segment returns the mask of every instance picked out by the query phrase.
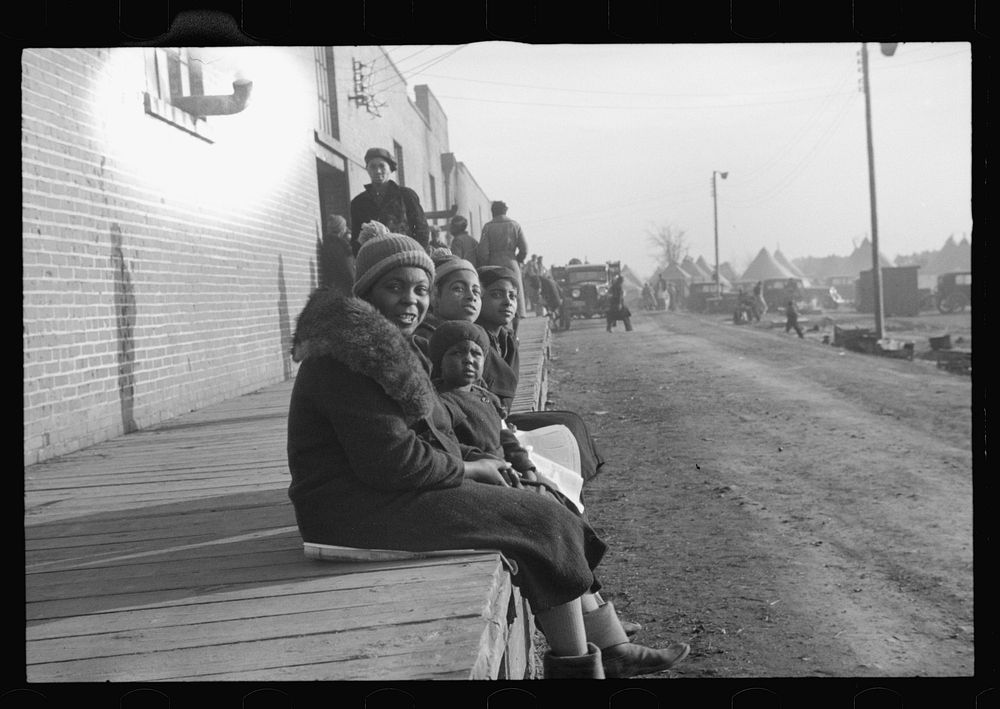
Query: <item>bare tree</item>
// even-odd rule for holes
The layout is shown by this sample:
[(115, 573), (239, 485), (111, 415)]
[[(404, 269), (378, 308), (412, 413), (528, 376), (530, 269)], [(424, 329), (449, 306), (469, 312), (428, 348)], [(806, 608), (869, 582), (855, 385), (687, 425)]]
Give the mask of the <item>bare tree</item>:
[(657, 263), (657, 269), (663, 268), (670, 263), (680, 263), (688, 253), (688, 247), (686, 243), (686, 233), (683, 229), (677, 228), (668, 223), (656, 225), (647, 230), (647, 239)]

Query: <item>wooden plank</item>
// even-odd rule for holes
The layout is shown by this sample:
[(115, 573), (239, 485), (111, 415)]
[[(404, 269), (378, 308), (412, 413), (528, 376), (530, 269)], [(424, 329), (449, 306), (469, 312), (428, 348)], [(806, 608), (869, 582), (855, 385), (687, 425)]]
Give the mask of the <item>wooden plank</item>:
[[(297, 595), (284, 597), (280, 611), (271, 606), (268, 599), (257, 599), (251, 608), (246, 604), (230, 604), (231, 618), (216, 617), (219, 610), (214, 602), (201, 607), (187, 607), (187, 622), (179, 623), (176, 616), (134, 611), (127, 615), (128, 626), (106, 632), (103, 622), (99, 633), (93, 629), (81, 633), (56, 637), (42, 637), (58, 629), (67, 630), (67, 624), (33, 623), (26, 629), (32, 656), (37, 661), (51, 662), (104, 657), (242, 642), (255, 642), (261, 639), (310, 634), (319, 629), (335, 628), (339, 631), (411, 624), (443, 619), (473, 617), (492, 618), (492, 599), (487, 595), (499, 591), (497, 586), (488, 586), (482, 577), (465, 575), (448, 583), (448, 598), (443, 602), (434, 591), (417, 595), (415, 591), (430, 591), (431, 582), (421, 589), (410, 584), (402, 588), (394, 586), (387, 600), (367, 602), (369, 594), (356, 592), (312, 594), (320, 598)], [(205, 611), (196, 615), (193, 610)]]
[(485, 573), (479, 564), (490, 563), (486, 568), (491, 572), (500, 562), (498, 558), (490, 558), (488, 563), (474, 557), (454, 566), (428, 562), (384, 562), (361, 564), (330, 564), (310, 563), (295, 567), (285, 566), (284, 572), (262, 581), (263, 573), (252, 577), (251, 581), (234, 579), (208, 586), (163, 587), (141, 591), (119, 592), (109, 587), (76, 591), (64, 585), (61, 593), (51, 593), (48, 598), (42, 598), (35, 588), (27, 589), (29, 601), (26, 605), (26, 616), (29, 621), (155, 607), (201, 604), (207, 601), (218, 602), (232, 600), (256, 601), (262, 597), (326, 591), (367, 589), (383, 584), (411, 583), (425, 579), (430, 575), (437, 578), (457, 578)]
[[(30, 663), (27, 667), (28, 682), (50, 682), (77, 681), (85, 677), (88, 681), (159, 681), (204, 679), (222, 669), (252, 672), (257, 682), (277, 678), (272, 672), (277, 668), (365, 658), (372, 659), (426, 652), (442, 670), (453, 671), (479, 657), (479, 630), (483, 624), (482, 618), (441, 619), (404, 626), (343, 631), (315, 630), (311, 633), (260, 639), (250, 643), (228, 643), (111, 657), (84, 658), (72, 661)], [(332, 672), (325, 677), (309, 671), (309, 679), (340, 679), (333, 664)], [(412, 679), (412, 669), (400, 667), (398, 677)]]
[[(497, 554), (370, 563), (330, 563), (305, 560), (287, 493), (286, 416), (292, 381), (175, 418), (158, 426), (25, 469), (26, 657), (31, 681), (224, 679), (229, 680), (403, 679), (523, 676), (533, 657), (530, 613)], [(547, 322), (524, 323), (521, 406), (535, 409), (545, 376)]]
[[(391, 654), (427, 642), (462, 646), (466, 659), (475, 658), (470, 673), (490, 671), (500, 656), (498, 648), (506, 639), (491, 620), (498, 604), (505, 604), (509, 593), (509, 577), (494, 554), (490, 563), (481, 563), (478, 574), (471, 576), (457, 564), (443, 564), (434, 569), (423, 565), (400, 570), (403, 578), (417, 574), (423, 581), (407, 590), (385, 578), (359, 593), (348, 588), (339, 591), (341, 610), (332, 610), (337, 604), (331, 601), (323, 612), (310, 612), (317, 603), (339, 594), (324, 588), (311, 595), (302, 593), (303, 585), (296, 584), (296, 592), (279, 604), (270, 592), (242, 609), (230, 604), (228, 619), (207, 619), (196, 614), (186, 616), (194, 624), (155, 624), (156, 613), (149, 610), (143, 627), (129, 631), (98, 632), (75, 638), (52, 632), (46, 640), (40, 637), (48, 623), (29, 624), (28, 662), (31, 681), (62, 681), (83, 677), (98, 680), (161, 680), (181, 677), (197, 679), (204, 673), (203, 663), (210, 658), (212, 667), (267, 670), (275, 653), (290, 653), (298, 664), (371, 654)], [(392, 609), (371, 607), (370, 601), (380, 593)], [(421, 595), (416, 590), (447, 587), (449, 594)], [(258, 613), (259, 608), (282, 609), (278, 614), (269, 616)], [(463, 570), (462, 583), (456, 583), (450, 574)], [(295, 601), (302, 598), (312, 605), (300, 610)], [(213, 612), (221, 610), (214, 602), (208, 605)], [(339, 580), (356, 580), (357, 573)], [(136, 615), (125, 622), (136, 623)]]
[[(482, 575), (465, 572), (431, 579), (411, 580), (367, 586), (362, 589), (347, 589), (304, 592), (295, 583), (284, 585), (287, 592), (226, 600), (210, 599), (191, 599), (190, 603), (178, 603), (108, 611), (101, 614), (101, 623), (97, 627), (89, 617), (74, 616), (28, 621), (25, 634), (29, 641), (71, 638), (141, 630), (183, 627), (192, 624), (263, 618), (291, 613), (302, 614), (339, 611), (345, 614), (334, 627), (352, 627), (352, 623), (368, 622), (386, 608), (406, 607), (410, 613), (432, 606), (427, 603), (412, 605), (413, 598), (433, 598), (440, 594), (442, 581), (447, 581), (449, 590), (456, 589), (460, 598), (472, 587), (482, 590)], [(460, 603), (448, 603), (449, 612), (454, 613)]]

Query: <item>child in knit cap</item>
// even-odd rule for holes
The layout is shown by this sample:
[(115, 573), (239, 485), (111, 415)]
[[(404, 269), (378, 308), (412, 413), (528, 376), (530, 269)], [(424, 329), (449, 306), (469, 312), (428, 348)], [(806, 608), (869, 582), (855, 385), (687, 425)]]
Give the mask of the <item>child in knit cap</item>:
[(482, 298), (478, 275), (474, 266), (469, 262), (453, 255), (436, 264), (431, 294), (431, 303), (430, 310), (415, 332), (418, 338), (423, 340), (421, 347), (426, 351), (426, 345), (434, 331), (443, 321), (454, 320), (462, 320), (474, 322), (480, 313)]
[(453, 430), (461, 444), (473, 446), (490, 456), (507, 460), (512, 466), (511, 483), (514, 487), (531, 488), (548, 496), (571, 509), (577, 510), (558, 490), (554, 484), (539, 474), (527, 451), (503, 420), (504, 411), (498, 398), (482, 386), (481, 376), (490, 341), (482, 327), (467, 321), (445, 321), (436, 329), (429, 342), (432, 380), (445, 406), (452, 415)]

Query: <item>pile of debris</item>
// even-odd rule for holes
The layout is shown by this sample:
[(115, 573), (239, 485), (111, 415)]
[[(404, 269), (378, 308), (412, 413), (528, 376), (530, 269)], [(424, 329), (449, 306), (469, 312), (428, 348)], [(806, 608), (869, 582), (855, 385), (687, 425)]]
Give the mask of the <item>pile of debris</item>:
[[(932, 359), (936, 360), (937, 367), (955, 373), (971, 375), (972, 365), (972, 349), (954, 348), (949, 334), (928, 338), (931, 350), (929, 354)], [(961, 341), (962, 337), (957, 339)]]
[(888, 338), (879, 338), (873, 330), (866, 328), (845, 329), (835, 325), (832, 345), (859, 352), (909, 360), (913, 360), (915, 347), (913, 341), (905, 341)]

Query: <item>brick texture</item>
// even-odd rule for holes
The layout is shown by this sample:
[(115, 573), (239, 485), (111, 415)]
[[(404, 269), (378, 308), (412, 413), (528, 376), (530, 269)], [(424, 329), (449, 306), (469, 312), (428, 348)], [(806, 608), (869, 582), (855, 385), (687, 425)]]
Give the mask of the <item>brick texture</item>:
[[(320, 124), (316, 53), (313, 47), (216, 48), (205, 69), (221, 73), (206, 79), (206, 94), (231, 84), (237, 70), (254, 83), (249, 105), (237, 115), (209, 116), (200, 135), (144, 110), (144, 92), (155, 90), (150, 48), (38, 48), (22, 53), (23, 389), (25, 465), (49, 459), (294, 376), (289, 350), (294, 320), (317, 281), (316, 246), (321, 234), (317, 159), (340, 165), (351, 197), (368, 181), (362, 158), (368, 146), (403, 146), (406, 184), (417, 191), (429, 211), (433, 175), (439, 207), (469, 191), (456, 181), (475, 183), (467, 173), (443, 175), (441, 155), (449, 152), (446, 117), (427, 88), (411, 100), (404, 79), (380, 47), (334, 47), (338, 137), (316, 133)], [(354, 103), (354, 60), (374, 68), (371, 87), (381, 105), (378, 117)], [(461, 205), (460, 213), (488, 210), (486, 195), (475, 186), (476, 205)]]

